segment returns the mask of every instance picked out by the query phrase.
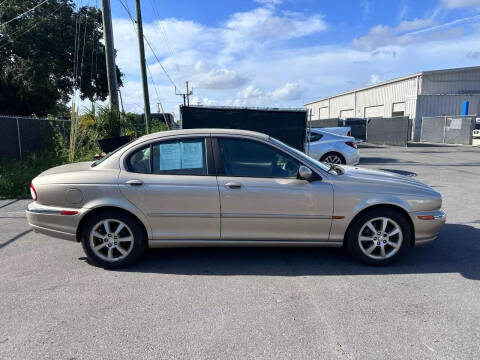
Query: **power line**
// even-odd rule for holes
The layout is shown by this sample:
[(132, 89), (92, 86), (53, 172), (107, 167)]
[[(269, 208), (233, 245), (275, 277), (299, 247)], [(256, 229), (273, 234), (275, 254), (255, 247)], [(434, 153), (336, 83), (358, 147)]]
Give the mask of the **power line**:
[[(146, 67), (149, 74), (150, 80), (154, 88), (157, 99), (157, 100), (160, 104), (160, 98), (158, 90), (156, 85), (151, 71), (150, 67), (146, 62)], [(134, 20), (130, 10), (128, 6), (128, 3), (125, 4), (120, 0), (121, 3), (124, 8), (127, 12), (130, 18), (135, 32), (137, 33), (137, 29), (135, 25), (136, 21)]]
[[(177, 88), (176, 84), (175, 83), (168, 73), (164, 66), (163, 66), (156, 53), (149, 41), (147, 37), (144, 34), (144, 39), (151, 51), (160, 66), (168, 79), (175, 88)], [(130, 11), (127, 5), (124, 4), (123, 0), (119, 0), (122, 6), (126, 11), (130, 18), (133, 23), (136, 24), (136, 21)]]
[[(158, 24), (162, 38), (165, 43), (167, 49), (169, 53), (172, 58), (177, 69), (178, 72), (179, 68), (179, 67), (175, 57), (175, 52), (172, 47), (168, 38), (168, 35), (161, 21), (159, 21)], [(159, 19), (160, 17), (159, 13), (153, 0), (149, 0), (150, 4), (154, 12), (155, 16)]]
[[(0, 49), (1, 49), (6, 46), (7, 46), (9, 41), (8, 38), (17, 38), (22, 36), (40, 24), (40, 22), (36, 21), (33, 25), (25, 29), (21, 28), (10, 34), (3, 33), (2, 35), (6, 35), (5, 36), (6, 43), (0, 45)], [(61, 3), (54, 11), (48, 14), (43, 18), (46, 19), (58, 12), (59, 9), (63, 7), (66, 3)]]
[(175, 83), (170, 76), (163, 65), (162, 64), (154, 50), (148, 39), (147, 39), (144, 34), (144, 38), (147, 44), (152, 52), (158, 63), (162, 69), (169, 80), (176, 89), (177, 87)]
[(30, 9), (19, 15), (6, 22), (2, 24), (0, 24), (0, 26), (9, 24), (11, 22), (17, 19), (18, 19), (23, 16), (39, 7), (49, 1), (50, 0), (44, 0), (42, 3), (38, 4)]

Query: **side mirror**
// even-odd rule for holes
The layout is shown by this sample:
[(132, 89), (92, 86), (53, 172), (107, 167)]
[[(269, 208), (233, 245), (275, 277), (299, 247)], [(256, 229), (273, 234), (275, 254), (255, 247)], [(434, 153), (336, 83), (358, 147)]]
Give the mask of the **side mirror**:
[(312, 176), (313, 174), (311, 169), (305, 166), (301, 165), (299, 168), (298, 173), (298, 177), (301, 179), (305, 180), (309, 180)]

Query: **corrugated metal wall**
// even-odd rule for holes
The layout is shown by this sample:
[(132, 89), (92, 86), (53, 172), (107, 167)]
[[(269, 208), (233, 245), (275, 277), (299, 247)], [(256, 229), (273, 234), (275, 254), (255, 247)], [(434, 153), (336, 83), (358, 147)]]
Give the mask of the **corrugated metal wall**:
[(341, 117), (341, 113), (343, 110), (347, 110), (354, 109), (355, 99), (355, 93), (350, 93), (352, 94), (348, 94), (336, 97), (330, 99), (330, 117)]
[[(365, 90), (357, 93), (357, 99), (356, 114), (360, 117), (365, 115), (365, 107), (370, 107), (384, 105), (384, 113), (380, 116), (389, 117), (392, 115), (392, 111), (393, 103), (405, 102), (407, 98), (416, 96), (416, 87), (417, 82), (416, 78), (410, 78), (404, 80)], [(405, 116), (412, 116), (413, 114), (406, 113)]]
[[(417, 91), (417, 79), (415, 77), (380, 86), (358, 91), (356, 93), (351, 93), (334, 97), (310, 104), (306, 105), (306, 109), (312, 109), (312, 120), (339, 117), (339, 118), (354, 117), (364, 117), (368, 108), (383, 106), (382, 114), (376, 112), (374, 116), (391, 117), (394, 103), (406, 103), (415, 98)], [(405, 111), (405, 115), (413, 117), (415, 106), (406, 104)]]
[(419, 142), (422, 123), (422, 117), (443, 116), (457, 116), (461, 114), (462, 104), (465, 100), (470, 102), (469, 111), (469, 115), (478, 114), (480, 113), (480, 94), (478, 95), (419, 95), (417, 99), (417, 105), (415, 121), (415, 125), (414, 140)]
[(470, 69), (472, 70), (443, 72), (430, 74), (426, 72), (422, 77), (422, 81), (420, 90), (420, 94), (424, 95), (431, 94), (480, 94), (480, 69)]
[(327, 119), (329, 118), (329, 103), (328, 99), (326, 100), (320, 101), (306, 105), (305, 107), (308, 111), (312, 110), (312, 120)]

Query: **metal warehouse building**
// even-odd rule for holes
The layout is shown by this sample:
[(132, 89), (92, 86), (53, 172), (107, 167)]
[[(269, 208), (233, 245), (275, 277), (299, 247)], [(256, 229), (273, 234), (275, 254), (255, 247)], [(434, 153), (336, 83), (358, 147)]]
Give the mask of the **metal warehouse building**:
[(384, 82), (347, 92), (305, 104), (306, 110), (311, 110), (312, 120), (317, 120), (333, 118), (362, 118), (408, 116), (413, 122), (413, 139), (418, 141), (420, 134), (422, 117), (447, 115), (454, 116), (462, 114), (462, 106), (465, 101), (469, 101), (469, 108), (468, 115), (476, 115), (480, 113), (480, 66), (474, 67), (429, 71), (422, 72)]

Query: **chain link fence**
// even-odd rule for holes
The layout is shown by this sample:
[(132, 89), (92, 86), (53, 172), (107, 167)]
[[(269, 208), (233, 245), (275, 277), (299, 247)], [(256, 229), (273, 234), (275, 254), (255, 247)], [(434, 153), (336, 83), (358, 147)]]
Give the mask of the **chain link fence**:
[(0, 116), (1, 131), (0, 132), (0, 158), (13, 159), (22, 160), (25, 155), (29, 153), (39, 152), (46, 149), (50, 145), (52, 140), (56, 133), (68, 139), (70, 131), (70, 120), (13, 116)]
[(473, 131), (475, 128), (475, 116), (439, 116), (435, 117), (423, 117), (420, 138), (420, 142), (448, 144), (455, 144), (472, 145)]

